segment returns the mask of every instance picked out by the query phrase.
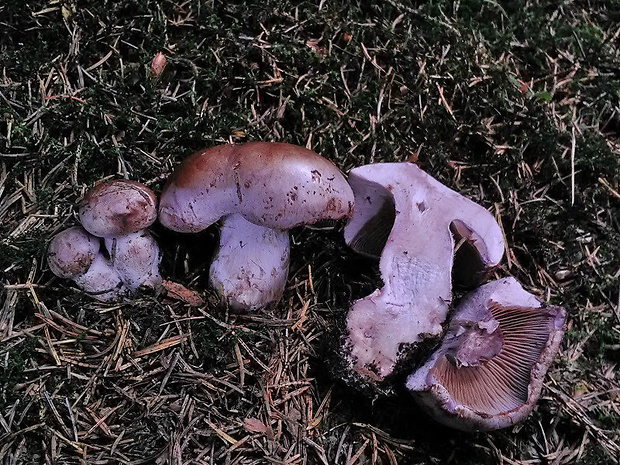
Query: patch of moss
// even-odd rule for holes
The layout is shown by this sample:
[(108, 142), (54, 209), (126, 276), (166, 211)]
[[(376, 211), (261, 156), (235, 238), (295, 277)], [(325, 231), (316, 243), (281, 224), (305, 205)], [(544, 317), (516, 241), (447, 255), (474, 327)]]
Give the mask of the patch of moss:
[(39, 236), (20, 236), (0, 240), (0, 269), (5, 270), (14, 269), (19, 269), (24, 265), (31, 262), (36, 257), (42, 257), (47, 247), (47, 242)]
[(3, 363), (0, 364), (0, 378), (2, 381), (0, 384), (0, 411), (4, 411), (6, 407), (10, 405), (21, 395), (15, 391), (15, 385), (26, 382), (31, 375), (24, 373), (29, 359), (35, 356), (35, 350), (37, 345), (35, 336), (28, 336), (22, 341), (3, 352)]

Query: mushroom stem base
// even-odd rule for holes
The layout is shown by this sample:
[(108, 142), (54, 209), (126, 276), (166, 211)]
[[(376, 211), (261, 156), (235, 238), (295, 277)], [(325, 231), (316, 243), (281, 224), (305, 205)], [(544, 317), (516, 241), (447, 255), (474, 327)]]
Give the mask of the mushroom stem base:
[(249, 222), (239, 214), (233, 214), (224, 218), (221, 228), (220, 245), (210, 269), (210, 282), (232, 309), (240, 311), (255, 310), (281, 298), (284, 290), (288, 273), (290, 254), (289, 232), (266, 228)]

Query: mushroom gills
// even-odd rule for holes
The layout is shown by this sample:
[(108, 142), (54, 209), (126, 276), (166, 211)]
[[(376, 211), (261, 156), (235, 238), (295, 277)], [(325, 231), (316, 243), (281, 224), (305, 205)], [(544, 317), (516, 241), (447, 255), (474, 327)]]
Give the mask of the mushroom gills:
[(382, 199), (381, 205), (377, 212), (367, 221), (351, 241), (350, 247), (359, 253), (375, 258), (379, 258), (383, 249), (385, 246), (395, 221), (395, 207), (393, 197), (387, 196)]
[(408, 377), (407, 386), (418, 403), (437, 420), (449, 426), (466, 431), (504, 428), (524, 419), (532, 410), (540, 394), (545, 374), (558, 350), (563, 335), (566, 312), (562, 307), (544, 306), (532, 295), (526, 292), (514, 278), (504, 278), (484, 285), (465, 296), (455, 310), (442, 344), (424, 365)]
[(480, 283), (484, 281), (494, 267), (490, 267), (482, 261), (482, 256), (487, 255), (486, 247), (484, 240), (462, 221), (456, 220), (450, 224), (450, 230), (453, 235), (455, 244), (454, 260), (452, 272), (453, 286), (458, 289), (471, 289)]
[(456, 344), (447, 350), (444, 358), (440, 359), (432, 372), (438, 382), (450, 389), (454, 402), (467, 406), (481, 415), (494, 415), (517, 408), (527, 401), (530, 374), (547, 342), (549, 325), (555, 317), (554, 313), (546, 310), (515, 306), (504, 306), (491, 301), (488, 308), (497, 327), (493, 332), (480, 331), (477, 323), (470, 321), (464, 333), (457, 337)]
[(392, 192), (382, 185), (355, 175), (350, 181), (356, 197), (354, 216), (347, 224), (345, 238), (349, 246), (357, 252), (361, 254), (375, 258), (379, 258), (386, 244), (395, 222), (396, 214), (395, 201)]

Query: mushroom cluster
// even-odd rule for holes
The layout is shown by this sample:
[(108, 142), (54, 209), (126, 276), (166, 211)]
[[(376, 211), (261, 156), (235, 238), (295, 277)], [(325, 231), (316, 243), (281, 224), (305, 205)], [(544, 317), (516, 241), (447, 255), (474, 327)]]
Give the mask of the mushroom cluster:
[[(503, 428), (521, 420), (532, 410), (540, 394), (545, 373), (552, 362), (561, 341), (566, 314), (561, 307), (545, 306), (524, 290), (514, 278), (503, 278), (478, 287), (501, 261), (504, 248), (503, 233), (488, 210), (441, 184), (413, 163), (380, 163), (358, 167), (350, 171), (348, 182), (335, 164), (310, 150), (285, 143), (250, 142), (242, 145), (227, 144), (205, 149), (190, 156), (173, 172), (163, 189), (158, 211), (156, 195), (140, 183), (119, 180), (99, 184), (85, 195), (79, 210), (80, 226), (70, 228), (53, 237), (48, 254), (49, 268), (58, 276), (74, 280), (79, 287), (99, 300), (114, 300), (142, 286), (158, 288), (163, 284), (158, 270), (159, 248), (147, 228), (159, 217), (160, 224), (177, 232), (194, 233), (220, 222), (219, 246), (210, 267), (210, 281), (227, 306), (238, 311), (252, 311), (280, 300), (286, 284), (290, 257), (289, 228), (345, 219), (344, 239), (355, 251), (378, 259), (384, 287), (352, 303), (348, 314), (343, 354), (348, 370), (366, 382), (379, 386), (397, 378), (395, 373), (411, 355), (428, 356), (418, 350), (426, 340), (440, 345), (407, 379), (406, 386), (416, 400), (439, 421), (462, 430), (485, 430)], [(472, 291), (463, 298), (446, 324), (451, 306), (453, 284)]]
[(124, 180), (115, 180), (98, 184), (84, 196), (79, 208), (79, 217), (81, 226), (76, 226), (60, 232), (52, 239), (48, 251), (48, 263), (51, 271), (59, 277), (71, 279), (83, 290), (99, 300), (108, 301), (116, 300), (126, 294), (143, 286), (157, 289), (161, 283), (161, 277), (158, 270), (159, 250), (157, 243), (147, 229), (157, 219), (157, 200), (155, 194), (145, 186), (136, 182)]
[[(344, 343), (345, 361), (349, 370), (366, 382), (382, 384), (393, 375), (399, 364), (412, 355), (423, 341), (441, 336), (452, 299), (453, 283), (465, 288), (473, 288), (481, 283), (502, 258), (504, 247), (502, 230), (488, 211), (438, 182), (411, 162), (372, 164), (353, 169), (348, 177), (356, 199), (354, 213), (344, 232), (346, 242), (357, 252), (380, 259), (379, 268), (385, 286), (352, 304), (347, 317), (347, 332)], [(410, 375), (406, 385), (417, 401), (439, 421), (462, 430), (487, 430), (507, 427), (524, 418), (533, 408), (540, 394), (544, 376), (560, 346), (566, 314), (563, 308), (542, 306), (535, 297), (523, 290), (514, 278), (505, 278), (479, 287), (463, 299), (454, 312), (440, 346), (427, 362)]]

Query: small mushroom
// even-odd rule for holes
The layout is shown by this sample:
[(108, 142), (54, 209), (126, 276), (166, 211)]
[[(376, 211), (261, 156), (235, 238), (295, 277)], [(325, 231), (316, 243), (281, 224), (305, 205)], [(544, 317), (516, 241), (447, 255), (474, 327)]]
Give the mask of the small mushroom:
[(464, 297), (451, 319), (447, 333), (440, 347), (424, 365), (408, 378), (407, 387), (414, 395), (416, 400), (437, 420), (449, 426), (466, 431), (499, 429), (510, 426), (526, 417), (532, 410), (539, 397), (545, 375), (557, 352), (563, 335), (566, 312), (562, 307), (544, 306), (532, 295), (526, 292), (514, 278), (505, 278), (485, 284)]
[(470, 282), (477, 281), (501, 260), (504, 248), (502, 232), (492, 215), (485, 209), (443, 185), (411, 162), (374, 164), (358, 167), (350, 171), (349, 180), (355, 196), (355, 211), (344, 232), (346, 242), (357, 251), (375, 257), (380, 255), (379, 269), (385, 286), (368, 296), (353, 303), (347, 318), (348, 335), (345, 344), (348, 349), (348, 363), (353, 370), (370, 380), (381, 381), (391, 374), (403, 353), (426, 338), (440, 335), (451, 298), (451, 281), (454, 251), (454, 235), (460, 241), (467, 243), (470, 252), (463, 266), (468, 265)]
[(85, 229), (93, 235), (103, 239), (112, 264), (129, 290), (134, 290), (141, 286), (145, 286), (157, 289), (161, 283), (161, 277), (158, 270), (159, 250), (156, 242), (146, 228), (155, 222), (157, 215), (157, 200), (154, 193), (149, 188), (137, 182), (125, 180), (115, 180), (99, 183), (86, 194), (80, 205), (79, 214), (80, 221)]
[(114, 267), (121, 277), (125, 285), (132, 291), (137, 289), (141, 286), (145, 286), (154, 289), (158, 289), (162, 282), (161, 276), (159, 272), (159, 248), (157, 243), (148, 230), (142, 230), (125, 236), (121, 236), (114, 238), (105, 238), (104, 243)]
[(166, 227), (179, 232), (198, 232), (223, 219), (220, 246), (210, 270), (210, 280), (231, 307), (237, 310), (253, 310), (279, 299), (283, 292), (288, 272), (289, 256), (289, 239), (287, 230), (297, 226), (313, 224), (326, 219), (336, 220), (350, 217), (353, 206), (353, 194), (343, 175), (333, 163), (308, 149), (284, 143), (252, 142), (241, 145), (226, 144), (203, 150), (190, 156), (176, 169), (165, 186), (161, 197), (159, 213), (160, 222)]
[(113, 180), (96, 184), (82, 199), (79, 210), (79, 219), (85, 229), (91, 234), (98, 237), (107, 238), (119, 237), (143, 230), (155, 222), (157, 218), (157, 200), (155, 195), (149, 188), (138, 182), (126, 180)]
[(120, 297), (124, 292), (121, 280), (117, 272), (100, 251), (100, 239), (93, 236), (78, 225), (67, 229), (55, 235), (49, 245), (47, 258), (50, 269), (56, 276), (73, 280), (81, 289), (98, 299), (104, 301), (114, 300)]

